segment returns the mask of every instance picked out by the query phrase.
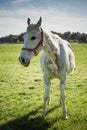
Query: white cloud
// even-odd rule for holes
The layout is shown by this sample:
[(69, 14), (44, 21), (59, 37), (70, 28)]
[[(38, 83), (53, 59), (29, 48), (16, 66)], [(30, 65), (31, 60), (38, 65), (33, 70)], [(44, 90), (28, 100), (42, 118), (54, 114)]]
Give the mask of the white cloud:
[(21, 4), (22, 3), (32, 1), (30, 0), (13, 0), (12, 3), (13, 4)]
[(43, 27), (51, 31), (51, 30), (59, 32), (71, 31), (77, 32), (75, 31), (83, 32), (87, 33), (87, 28), (86, 30), (87, 24), (87, 18), (84, 18), (71, 16), (63, 12), (61, 12), (55, 9), (50, 8), (46, 9), (29, 8), (21, 8), (20, 10), (20, 8), (12, 11), (4, 10), (0, 11), (0, 36), (11, 34), (20, 34), (21, 32), (25, 32), (27, 26), (27, 22), (26, 22), (28, 17), (30, 17), (32, 22), (37, 22), (40, 16), (42, 16), (42, 21), (43, 19), (42, 23)]
[(2, 18), (0, 21), (0, 36), (3, 36), (11, 34), (19, 34), (23, 32), (25, 32), (26, 28), (26, 26), (25, 21), (23, 24), (23, 20), (19, 18), (20, 19), (13, 18), (7, 17), (9, 18)]
[(33, 22), (37, 22), (37, 20), (38, 20), (40, 16), (42, 16), (43, 22), (43, 26), (47, 28), (49, 29), (47, 30), (61, 31), (59, 32), (63, 31), (61, 32), (68, 31), (76, 31), (87, 32), (86, 28), (85, 28), (87, 25), (87, 18), (84, 18), (71, 16), (63, 12), (61, 12), (55, 9), (50, 8), (48, 9), (37, 9), (31, 8), (33, 9), (21, 9), (18, 11), (18, 15), (20, 16), (24, 16), (22, 17), (25, 18), (25, 22), (26, 22), (26, 18), (29, 17), (31, 18), (32, 22), (35, 21)]

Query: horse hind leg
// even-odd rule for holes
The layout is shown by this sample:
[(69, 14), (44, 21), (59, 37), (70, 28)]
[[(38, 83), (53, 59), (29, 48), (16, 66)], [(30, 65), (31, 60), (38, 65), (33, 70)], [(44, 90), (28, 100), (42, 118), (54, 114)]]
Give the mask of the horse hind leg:
[(46, 114), (46, 106), (49, 105), (50, 99), (50, 88), (51, 82), (50, 84), (50, 79), (46, 78), (44, 78), (44, 90), (43, 103), (44, 101), (43, 106), (42, 117), (44, 118)]

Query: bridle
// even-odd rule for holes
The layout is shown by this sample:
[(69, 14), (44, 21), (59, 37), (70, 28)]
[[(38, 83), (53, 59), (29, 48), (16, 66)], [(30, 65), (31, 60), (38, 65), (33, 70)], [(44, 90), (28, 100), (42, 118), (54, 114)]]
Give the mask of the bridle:
[(45, 43), (43, 41), (43, 31), (41, 27), (41, 39), (35, 48), (31, 49), (32, 48), (22, 48), (22, 50), (29, 51), (29, 52), (33, 52), (35, 56), (38, 55), (39, 52), (37, 52), (37, 48), (40, 46), (45, 46)]

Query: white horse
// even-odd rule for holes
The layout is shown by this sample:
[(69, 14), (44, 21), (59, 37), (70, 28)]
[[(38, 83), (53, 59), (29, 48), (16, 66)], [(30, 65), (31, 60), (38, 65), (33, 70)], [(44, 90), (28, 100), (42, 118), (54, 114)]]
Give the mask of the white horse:
[(46, 107), (48, 103), (49, 105), (50, 97), (50, 91), (51, 79), (54, 78), (59, 78), (60, 82), (60, 105), (62, 106), (62, 110), (63, 118), (66, 119), (67, 119), (67, 112), (65, 102), (65, 93), (66, 79), (67, 75), (75, 69), (75, 60), (74, 55), (71, 49), (70, 44), (66, 41), (62, 39), (57, 35), (50, 33), (48, 33), (41, 28), (42, 19), (41, 16), (39, 20), (36, 24), (32, 24), (29, 18), (28, 19), (27, 21), (28, 25), (27, 30), (24, 36), (24, 44), (21, 53), (19, 57), (19, 61), (22, 62), (20, 63), (26, 67), (30, 64), (30, 60), (35, 56), (43, 49), (43, 52), (41, 58), (41, 66), (43, 74), (44, 88), (44, 100), (42, 116), (45, 117), (46, 113)]

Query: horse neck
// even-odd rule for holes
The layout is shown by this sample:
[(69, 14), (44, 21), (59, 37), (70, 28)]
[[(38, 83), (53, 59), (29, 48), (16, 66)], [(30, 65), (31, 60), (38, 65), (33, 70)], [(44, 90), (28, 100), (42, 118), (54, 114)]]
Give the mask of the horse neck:
[(44, 33), (44, 37), (45, 47), (43, 49), (47, 55), (48, 59), (54, 62), (56, 58), (55, 55), (57, 53), (57, 49), (55, 45), (55, 43), (54, 45), (52, 39), (51, 35), (45, 32)]

